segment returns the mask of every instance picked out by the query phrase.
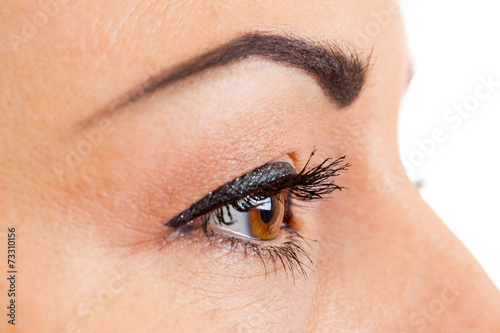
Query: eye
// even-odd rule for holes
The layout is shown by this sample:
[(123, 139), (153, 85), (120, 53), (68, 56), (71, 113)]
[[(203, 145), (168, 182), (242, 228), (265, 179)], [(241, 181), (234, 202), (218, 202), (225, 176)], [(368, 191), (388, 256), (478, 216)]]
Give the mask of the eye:
[(275, 268), (277, 263), (281, 263), (286, 271), (293, 274), (297, 269), (303, 276), (307, 276), (306, 269), (310, 268), (307, 263), (312, 263), (308, 253), (303, 246), (307, 241), (294, 226), (293, 212), (296, 200), (304, 202), (322, 199), (333, 191), (344, 189), (334, 182), (334, 178), (342, 171), (347, 170), (349, 165), (343, 163), (345, 156), (335, 160), (328, 158), (313, 167), (309, 163), (314, 154), (314, 150), (301, 172), (297, 173), (292, 163), (283, 161), (273, 161), (238, 177), (204, 196), (181, 213), (163, 224), (172, 231), (171, 237), (189, 237), (191, 233), (201, 229), (210, 241), (209, 245), (228, 244), (235, 253), (252, 254), (261, 259), (266, 271), (269, 263)]
[(257, 201), (250, 198), (246, 200), (253, 206), (243, 211), (232, 206), (227, 206), (222, 209), (223, 215), (221, 221), (221, 216), (219, 215), (209, 217), (207, 223), (216, 229), (220, 229), (221, 232), (232, 233), (240, 236), (262, 240), (271, 240), (277, 237), (284, 221), (285, 213), (285, 202), (282, 193)]

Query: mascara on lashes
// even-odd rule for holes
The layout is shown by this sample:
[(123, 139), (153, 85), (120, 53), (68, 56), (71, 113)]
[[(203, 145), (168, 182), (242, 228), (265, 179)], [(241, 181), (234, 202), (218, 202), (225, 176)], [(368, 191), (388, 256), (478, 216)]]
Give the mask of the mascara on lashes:
[(297, 174), (295, 168), (290, 164), (286, 162), (272, 162), (264, 165), (251, 171), (244, 175), (233, 180), (207, 195), (192, 205), (186, 210), (165, 223), (166, 226), (177, 228), (186, 224), (198, 217), (209, 213), (214, 209), (221, 207), (235, 201), (243, 199), (249, 195), (259, 191), (263, 186), (276, 188), (276, 192), (279, 192), (279, 184), (285, 182)]

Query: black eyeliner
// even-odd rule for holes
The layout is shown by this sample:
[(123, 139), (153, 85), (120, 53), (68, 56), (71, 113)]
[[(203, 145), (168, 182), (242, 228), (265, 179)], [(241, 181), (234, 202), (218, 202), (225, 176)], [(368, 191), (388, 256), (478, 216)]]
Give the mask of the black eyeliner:
[[(272, 162), (255, 169), (244, 175), (237, 178), (205, 196), (179, 215), (164, 223), (165, 226), (176, 228), (183, 226), (197, 218), (203, 216), (207, 217), (209, 213), (215, 216), (221, 225), (231, 223), (224, 220), (224, 209), (228, 209), (229, 205), (240, 211), (246, 211), (253, 206), (253, 202), (276, 195), (284, 190), (288, 190), (287, 202), (290, 203), (290, 199), (295, 199), (301, 201), (308, 201), (321, 199), (336, 190), (345, 189), (336, 184), (334, 179), (340, 172), (348, 169), (349, 165), (344, 163), (346, 156), (335, 159), (327, 158), (321, 163), (310, 167), (310, 162), (315, 153), (314, 150), (303, 168), (298, 174), (290, 163), (284, 162)], [(203, 225), (205, 231), (209, 219)]]
[(265, 188), (264, 194), (268, 196), (277, 194), (283, 189), (282, 185), (289, 183), (291, 179), (297, 175), (295, 168), (290, 163), (284, 162), (272, 162), (257, 168), (229, 182), (208, 194), (192, 205), (185, 211), (164, 223), (166, 226), (177, 228), (186, 224), (198, 217), (209, 213), (215, 209), (222, 207), (236, 201), (243, 199), (249, 195), (257, 193)]

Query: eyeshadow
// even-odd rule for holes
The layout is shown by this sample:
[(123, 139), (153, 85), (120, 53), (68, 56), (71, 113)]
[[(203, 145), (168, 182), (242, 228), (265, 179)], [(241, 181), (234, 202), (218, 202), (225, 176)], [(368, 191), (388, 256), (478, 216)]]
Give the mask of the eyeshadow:
[(224, 206), (230, 203), (244, 198), (258, 191), (261, 187), (282, 181), (298, 174), (295, 169), (290, 163), (284, 162), (272, 162), (257, 168), (231, 181), (210, 193), (192, 205), (185, 211), (164, 223), (167, 227), (179, 227), (189, 222), (198, 217), (206, 214), (217, 208)]

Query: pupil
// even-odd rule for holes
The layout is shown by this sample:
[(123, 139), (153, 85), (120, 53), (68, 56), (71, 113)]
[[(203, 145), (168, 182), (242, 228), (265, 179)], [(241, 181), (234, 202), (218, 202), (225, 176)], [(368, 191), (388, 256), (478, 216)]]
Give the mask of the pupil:
[(271, 205), (270, 209), (260, 209), (260, 215), (263, 222), (267, 224), (267, 223), (271, 222), (272, 219), (274, 214), (274, 205), (271, 199)]

